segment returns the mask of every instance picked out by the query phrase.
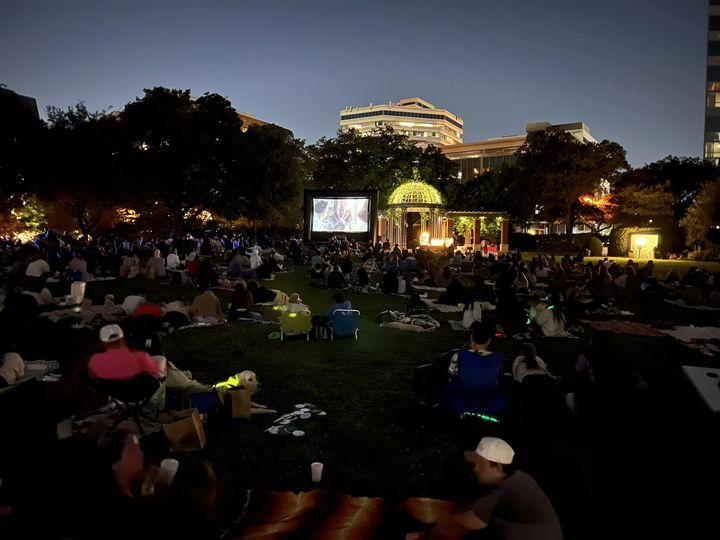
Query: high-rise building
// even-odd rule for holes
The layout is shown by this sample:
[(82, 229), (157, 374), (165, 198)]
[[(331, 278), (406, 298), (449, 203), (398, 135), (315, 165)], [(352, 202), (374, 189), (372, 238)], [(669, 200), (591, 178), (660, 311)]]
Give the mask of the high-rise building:
[(12, 100), (16, 102), (21, 107), (25, 109), (32, 114), (35, 118), (39, 119), (38, 107), (35, 98), (19, 94), (7, 88), (0, 87), (0, 93), (3, 99)]
[[(458, 162), (459, 167), (458, 180), (463, 183), (478, 177), (489, 170), (496, 169), (504, 165), (514, 165), (517, 160), (517, 152), (524, 143), (528, 135), (513, 135), (500, 137), (479, 141), (443, 147), (442, 152), (450, 159)], [(588, 126), (582, 122), (553, 125), (547, 122), (527, 123), (526, 133), (551, 129), (563, 131), (569, 133), (580, 142), (597, 142), (590, 132)]]
[(433, 145), (442, 146), (463, 143), (463, 120), (455, 114), (445, 109), (441, 109), (420, 98), (410, 98), (401, 100), (396, 103), (391, 102), (379, 105), (371, 105), (364, 107), (349, 107), (340, 111), (340, 127), (343, 131), (353, 129), (364, 135), (370, 134), (375, 130), (388, 126), (392, 127), (394, 131), (408, 136), (412, 141), (421, 146)]
[(709, 0), (708, 35), (707, 60), (706, 93), (704, 144), (703, 155), (705, 159), (710, 160), (717, 164), (720, 159), (720, 0)]

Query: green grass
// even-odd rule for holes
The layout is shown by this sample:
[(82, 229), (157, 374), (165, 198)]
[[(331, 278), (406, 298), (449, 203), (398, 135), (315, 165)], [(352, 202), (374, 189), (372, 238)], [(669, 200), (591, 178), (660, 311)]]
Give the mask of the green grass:
[[(666, 259), (653, 259), (655, 267), (655, 274), (661, 278), (670, 271), (675, 269), (681, 276), (685, 273), (692, 267), (697, 267), (701, 269), (707, 269), (710, 273), (720, 272), (720, 262), (712, 261), (672, 260)], [(626, 257), (607, 257), (621, 266), (625, 266), (630, 259)], [(603, 257), (585, 257), (584, 261), (592, 262), (595, 265), (604, 259)], [(631, 258), (634, 262), (638, 263), (642, 268), (650, 259), (641, 259)]]
[[(517, 445), (519, 465), (533, 474), (552, 498), (569, 539), (625, 525), (627, 516), (613, 514), (618, 506), (634, 507), (633, 523), (665, 523), (663, 507), (673, 504), (676, 527), (684, 527), (697, 504), (703, 507), (710, 501), (700, 471), (666, 478), (655, 473), (664, 464), (658, 451), (674, 433), (682, 435), (688, 447), (704, 449), (693, 468), (713, 467), (712, 457), (719, 450), (713, 421), (680, 372), (681, 364), (712, 365), (713, 361), (671, 339), (617, 336), (617, 354), (638, 367), (650, 386), (646, 408), (628, 413), (630, 429), (612, 425), (601, 432), (579, 423), (563, 431), (524, 441), (522, 427), (506, 421), (498, 425), (421, 416), (415, 406), (410, 384), (414, 366), (433, 361), (440, 353), (462, 345), (467, 336), (450, 330), (447, 320), (461, 315), (431, 312), (443, 325), (437, 331), (418, 334), (378, 327), (373, 318), (383, 309), (403, 309), (404, 300), (396, 296), (349, 294), (350, 301), (362, 312), (359, 340), (309, 341), (299, 336), (280, 343), (266, 337), (277, 327), (234, 322), (224, 326), (186, 330), (168, 336), (164, 342), (168, 358), (182, 369), (190, 369), (198, 380), (212, 384), (246, 368), (257, 372), (263, 385), (255, 400), (283, 413), (291, 411), (296, 403), (313, 402), (328, 413), (300, 425), (307, 435), (301, 438), (273, 436), (263, 432), (271, 423), (270, 417), (212, 421), (206, 424), (207, 444), (203, 450), (179, 459), (207, 459), (216, 467), (231, 514), (242, 506), (242, 490), (249, 488), (282, 491), (311, 490), (309, 465), (313, 460), (325, 462), (323, 488), (340, 493), (382, 497), (428, 496), (452, 499), (470, 499), (478, 494), (477, 487), (462, 459), (462, 450), (473, 447), (482, 435), (497, 434)], [(636, 320), (704, 324), (718, 324), (717, 314), (676, 309), (651, 295), (634, 308)], [(586, 339), (535, 340), (539, 354), (559, 376), (571, 377), (575, 360), (587, 344)], [(328, 309), (331, 292), (310, 287), (302, 267), (265, 285), (290, 293), (298, 292), (316, 315)], [(162, 300), (182, 294), (189, 300), (196, 293), (156, 283), (118, 281), (89, 283), (88, 296), (98, 302), (106, 292), (114, 292), (119, 300), (140, 285)], [(507, 368), (519, 351), (519, 342), (497, 338), (492, 347), (506, 353)], [(616, 487), (630, 478), (637, 478), (634, 489), (619, 494)], [(574, 321), (587, 315), (571, 312)], [(613, 516), (610, 522), (597, 516)], [(223, 302), (230, 296), (220, 292)]]

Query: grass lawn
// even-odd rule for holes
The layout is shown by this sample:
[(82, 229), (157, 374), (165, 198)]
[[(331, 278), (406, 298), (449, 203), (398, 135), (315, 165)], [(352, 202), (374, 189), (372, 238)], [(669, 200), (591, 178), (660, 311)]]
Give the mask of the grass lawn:
[[(671, 260), (667, 259), (653, 259), (655, 266), (655, 274), (662, 278), (666, 274), (672, 270), (677, 271), (681, 276), (685, 273), (692, 267), (697, 267), (700, 269), (706, 269), (711, 273), (720, 272), (720, 262), (716, 261)], [(625, 266), (629, 258), (623, 257), (608, 257), (621, 266)], [(585, 257), (584, 261), (590, 261), (595, 265), (604, 259), (603, 257)], [(642, 267), (651, 259), (639, 259), (631, 259)]]
[[(207, 445), (201, 452), (180, 456), (181, 460), (206, 459), (213, 463), (222, 483), (225, 517), (241, 511), (244, 489), (311, 490), (309, 465), (313, 460), (325, 462), (323, 489), (345, 494), (390, 497), (424, 496), (471, 500), (480, 493), (462, 459), (462, 450), (474, 447), (481, 435), (502, 435), (516, 447), (518, 464), (536, 477), (556, 506), (567, 538), (646, 537), (649, 533), (711, 538), (720, 527), (711, 509), (720, 504), (716, 481), (720, 474), (720, 442), (718, 418), (709, 413), (681, 374), (681, 364), (717, 365), (717, 359), (703, 356), (672, 339), (617, 336), (617, 353), (637, 367), (650, 385), (642, 403), (619, 422), (608, 425), (589, 425), (580, 421), (560, 426), (531, 426), (509, 420), (496, 425), (473, 420), (459, 422), (443, 416), (423, 414), (415, 407), (410, 382), (414, 367), (433, 360), (440, 353), (461, 345), (467, 336), (451, 330), (445, 321), (461, 315), (431, 312), (444, 325), (434, 332), (415, 334), (377, 326), (373, 319), (382, 309), (404, 309), (401, 297), (351, 294), (347, 296), (362, 313), (359, 340), (305, 341), (301, 336), (282, 342), (267, 339), (274, 326), (233, 322), (225, 326), (184, 330), (166, 337), (164, 344), (168, 358), (182, 369), (190, 369), (198, 380), (213, 383), (245, 368), (259, 373), (263, 387), (255, 400), (281, 412), (292, 411), (296, 403), (311, 402), (328, 412), (301, 425), (306, 437), (281, 437), (263, 433), (272, 421), (269, 417), (211, 421), (206, 425)], [(679, 310), (651, 296), (634, 308), (637, 320), (718, 325), (715, 313)], [(535, 340), (538, 353), (558, 376), (570, 377), (578, 354), (587, 346), (586, 339)], [(108, 291), (119, 299), (141, 285), (161, 300), (196, 294), (153, 282), (119, 280), (89, 283), (87, 293), (97, 304)], [(330, 292), (309, 286), (303, 267), (265, 284), (289, 293), (298, 292), (314, 313), (323, 313), (330, 304)], [(507, 369), (519, 351), (519, 342), (497, 338), (492, 347), (506, 353)], [(230, 296), (220, 292), (223, 302)], [(577, 312), (572, 318), (587, 317)]]

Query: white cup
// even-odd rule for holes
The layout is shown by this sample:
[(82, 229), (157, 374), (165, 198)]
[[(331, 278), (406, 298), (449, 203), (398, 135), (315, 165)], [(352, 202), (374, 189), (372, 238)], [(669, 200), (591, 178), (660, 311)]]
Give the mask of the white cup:
[(312, 482), (317, 483), (321, 481), (324, 465), (323, 463), (319, 462), (312, 462), (311, 465), (311, 472)]
[(165, 484), (169, 486), (172, 485), (174, 479), (178, 469), (179, 465), (178, 460), (170, 458), (166, 458), (161, 461), (160, 467), (162, 478)]

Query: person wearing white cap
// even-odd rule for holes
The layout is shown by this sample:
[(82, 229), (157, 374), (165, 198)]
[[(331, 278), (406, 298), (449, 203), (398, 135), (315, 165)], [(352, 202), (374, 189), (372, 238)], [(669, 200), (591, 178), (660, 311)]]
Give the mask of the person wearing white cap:
[(162, 377), (162, 367), (147, 353), (143, 351), (133, 351), (127, 347), (121, 327), (115, 324), (111, 324), (101, 327), (99, 336), (105, 350), (104, 352), (95, 354), (91, 357), (87, 367), (91, 378), (121, 381), (131, 379), (144, 372), (158, 378)]
[(475, 450), (465, 452), (465, 459), (473, 465), (473, 471), (480, 484), (491, 489), (486, 494), (475, 502), (471, 509), (461, 514), (452, 515), (442, 519), (427, 533), (411, 533), (406, 536), (406, 540), (462, 538), (471, 531), (476, 531), (488, 528), (494, 533), (494, 538), (506, 540), (562, 540), (562, 531), (557, 517), (550, 501), (532, 477), (521, 471), (517, 471), (513, 465), (514, 451), (508, 443), (501, 439), (493, 437), (483, 437)]

